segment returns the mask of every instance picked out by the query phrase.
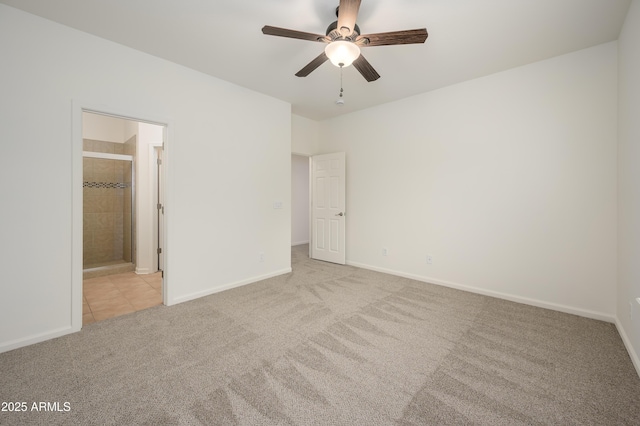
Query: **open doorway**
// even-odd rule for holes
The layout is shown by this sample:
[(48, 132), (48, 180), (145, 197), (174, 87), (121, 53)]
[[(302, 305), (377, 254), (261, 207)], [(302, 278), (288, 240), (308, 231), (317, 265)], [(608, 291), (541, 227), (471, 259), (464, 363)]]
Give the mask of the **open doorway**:
[[(308, 258), (346, 265), (346, 161), (344, 151), (328, 154), (316, 155), (308, 157), (292, 154), (292, 248), (306, 244)], [(296, 248), (296, 253), (300, 254), (302, 250)]]
[(310, 160), (308, 156), (293, 154), (291, 156), (291, 263), (293, 267), (300, 262), (303, 262), (309, 259), (310, 225), (310, 206), (311, 202), (310, 197)]
[(86, 324), (144, 309), (161, 304), (163, 299), (163, 275), (160, 269), (164, 265), (162, 247), (164, 241), (161, 231), (164, 211), (161, 178), (161, 164), (165, 126), (92, 111), (82, 110), (82, 117), (82, 303), (82, 324)]
[(292, 154), (291, 159), (292, 164), (291, 167), (291, 209), (292, 207), (291, 218), (292, 225), (291, 232), (291, 247), (310, 243), (310, 230), (309, 223), (310, 219), (309, 212), (310, 199), (309, 176), (309, 157), (300, 155)]

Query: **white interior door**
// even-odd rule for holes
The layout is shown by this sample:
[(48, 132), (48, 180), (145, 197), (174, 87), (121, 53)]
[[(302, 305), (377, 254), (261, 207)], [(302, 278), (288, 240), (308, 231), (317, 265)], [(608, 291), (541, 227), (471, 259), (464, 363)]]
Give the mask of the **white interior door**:
[(311, 157), (312, 171), (312, 215), (311, 258), (341, 264), (345, 264), (345, 226), (346, 222), (345, 215), (345, 152), (320, 155)]

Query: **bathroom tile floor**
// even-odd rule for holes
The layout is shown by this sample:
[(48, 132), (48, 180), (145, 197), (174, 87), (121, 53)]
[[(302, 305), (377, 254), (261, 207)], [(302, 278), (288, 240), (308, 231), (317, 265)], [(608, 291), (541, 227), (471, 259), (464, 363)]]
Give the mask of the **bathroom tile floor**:
[(161, 272), (145, 275), (139, 275), (132, 272), (128, 272), (83, 280), (83, 325), (141, 310), (161, 304), (162, 278)]

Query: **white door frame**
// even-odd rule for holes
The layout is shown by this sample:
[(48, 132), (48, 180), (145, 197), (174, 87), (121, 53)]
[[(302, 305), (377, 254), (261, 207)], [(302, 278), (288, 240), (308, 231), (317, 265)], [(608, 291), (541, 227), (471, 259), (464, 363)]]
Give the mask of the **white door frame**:
[[(83, 125), (82, 112), (89, 112), (133, 121), (144, 122), (164, 126), (165, 130), (164, 141), (164, 161), (162, 170), (165, 187), (164, 199), (166, 204), (170, 197), (168, 187), (167, 171), (169, 167), (169, 142), (172, 138), (174, 125), (171, 120), (161, 117), (154, 116), (148, 112), (132, 111), (127, 107), (115, 107), (79, 100), (72, 100), (72, 166), (71, 177), (72, 195), (71, 276), (71, 331), (79, 331), (82, 327), (82, 313), (83, 235), (83, 163), (82, 159), (83, 145)], [(171, 293), (170, 283), (167, 272), (165, 270), (162, 288), (163, 303), (167, 306)], [(168, 216), (165, 209), (165, 217), (163, 234), (164, 240), (163, 244), (164, 250), (165, 268), (167, 268), (169, 234), (167, 230)]]

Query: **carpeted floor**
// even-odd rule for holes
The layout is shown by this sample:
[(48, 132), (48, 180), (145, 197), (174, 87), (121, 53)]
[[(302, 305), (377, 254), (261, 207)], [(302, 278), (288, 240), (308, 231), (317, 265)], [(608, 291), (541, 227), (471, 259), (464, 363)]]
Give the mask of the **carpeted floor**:
[[(160, 306), (86, 326), (81, 332), (0, 355), (0, 402), (27, 402), (27, 412), (0, 412), (0, 425), (42, 424), (255, 425), (439, 425), (443, 424), (518, 425), (640, 425), (640, 381), (614, 325), (347, 266), (339, 266), (307, 259), (307, 245), (293, 248), (292, 273), (171, 307)], [(33, 402), (59, 402), (59, 412), (31, 411)]]

